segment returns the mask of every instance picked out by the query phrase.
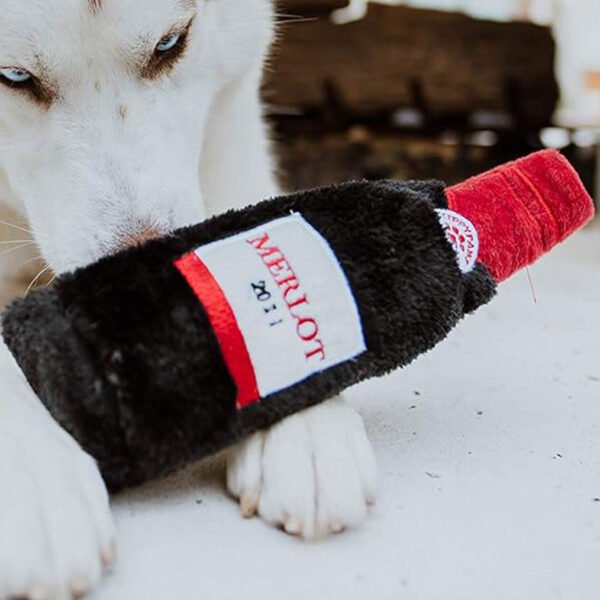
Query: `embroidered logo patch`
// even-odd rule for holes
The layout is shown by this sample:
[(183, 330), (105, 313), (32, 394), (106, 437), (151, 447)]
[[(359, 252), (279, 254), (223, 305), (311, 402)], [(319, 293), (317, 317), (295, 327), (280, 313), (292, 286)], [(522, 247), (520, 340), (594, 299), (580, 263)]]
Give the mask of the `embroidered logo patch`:
[(475, 268), (477, 262), (479, 251), (479, 239), (477, 231), (474, 225), (467, 219), (454, 211), (442, 209), (436, 209), (440, 221), (446, 233), (446, 237), (451, 244), (456, 253), (458, 265), (462, 273), (467, 273), (471, 271)]
[(218, 340), (223, 356), (237, 387), (237, 405), (241, 408), (293, 385), (316, 373), (352, 359), (366, 350), (362, 326), (354, 296), (344, 273), (329, 244), (301, 215), (295, 214), (266, 223), (249, 231), (198, 248), (174, 263), (190, 285), (205, 309)]

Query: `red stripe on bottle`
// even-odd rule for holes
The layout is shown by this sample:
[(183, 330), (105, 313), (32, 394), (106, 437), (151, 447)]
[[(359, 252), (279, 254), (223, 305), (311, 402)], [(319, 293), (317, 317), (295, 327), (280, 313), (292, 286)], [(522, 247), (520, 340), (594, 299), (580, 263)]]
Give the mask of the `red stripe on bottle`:
[(214, 332), (216, 336), (225, 362), (237, 388), (236, 403), (239, 410), (260, 400), (260, 395), (252, 362), (243, 336), (234, 313), (222, 289), (207, 267), (197, 254), (192, 252), (175, 261), (174, 264), (184, 277), (205, 309)]

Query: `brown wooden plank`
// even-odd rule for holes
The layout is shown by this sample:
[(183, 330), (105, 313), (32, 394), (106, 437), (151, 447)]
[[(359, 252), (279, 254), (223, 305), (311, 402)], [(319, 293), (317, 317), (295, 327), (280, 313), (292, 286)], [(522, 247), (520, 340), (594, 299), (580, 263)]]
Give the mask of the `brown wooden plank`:
[(558, 93), (554, 72), (555, 45), (549, 29), (526, 23), (500, 23), (473, 19), (459, 14), (399, 7), (372, 5), (366, 19), (348, 25), (335, 26), (326, 18), (283, 26), (281, 39), (274, 53), (272, 73), (268, 80), (266, 99), (275, 106), (305, 109), (322, 106), (328, 91), (353, 110), (373, 110), (414, 104), (416, 89), (432, 112), (442, 114), (488, 109), (495, 110), (518, 108), (529, 119), (547, 120), (554, 109)]

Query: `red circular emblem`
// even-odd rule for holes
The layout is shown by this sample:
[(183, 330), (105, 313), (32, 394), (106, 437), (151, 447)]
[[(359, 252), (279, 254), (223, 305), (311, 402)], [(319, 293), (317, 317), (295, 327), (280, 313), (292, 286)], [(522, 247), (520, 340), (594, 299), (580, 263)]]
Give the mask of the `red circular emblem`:
[(479, 241), (478, 234), (473, 224), (467, 219), (461, 215), (453, 211), (442, 209), (438, 209), (437, 211), (440, 222), (446, 233), (446, 236), (456, 253), (459, 267), (464, 274), (470, 271), (476, 266), (479, 250)]

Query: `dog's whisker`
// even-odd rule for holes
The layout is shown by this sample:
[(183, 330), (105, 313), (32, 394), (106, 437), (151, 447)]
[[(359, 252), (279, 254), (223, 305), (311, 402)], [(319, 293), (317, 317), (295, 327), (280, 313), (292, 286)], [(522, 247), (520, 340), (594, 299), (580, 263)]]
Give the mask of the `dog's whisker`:
[(286, 24), (297, 23), (310, 22), (318, 20), (316, 17), (304, 17), (299, 15), (280, 13), (275, 14), (275, 19), (277, 24)]
[(28, 239), (30, 240), (12, 240), (0, 241), (0, 245), (5, 245), (21, 243), (29, 243), (33, 244), (35, 240)]
[(3, 225), (10, 227), (15, 229), (29, 234), (33, 234), (33, 232), (31, 229), (21, 226), (2, 220), (0, 220), (0, 224)]
[(29, 285), (25, 293), (25, 297), (29, 294), (41, 277), (51, 269), (50, 265), (48, 265), (42, 269), (33, 279)]
[(0, 257), (2, 257), (17, 251), (18, 250), (33, 246), (34, 244), (30, 242), (26, 242), (28, 243), (22, 243), (16, 246), (2, 252), (0, 252)]
[(43, 256), (39, 255), (34, 257), (33, 257), (25, 261), (21, 264), (21, 267), (25, 266), (33, 262), (38, 261), (44, 261)]
[(276, 21), (277, 26), (278, 25), (287, 25), (311, 22), (318, 20), (316, 17), (305, 17), (307, 18), (287, 19), (281, 19)]

